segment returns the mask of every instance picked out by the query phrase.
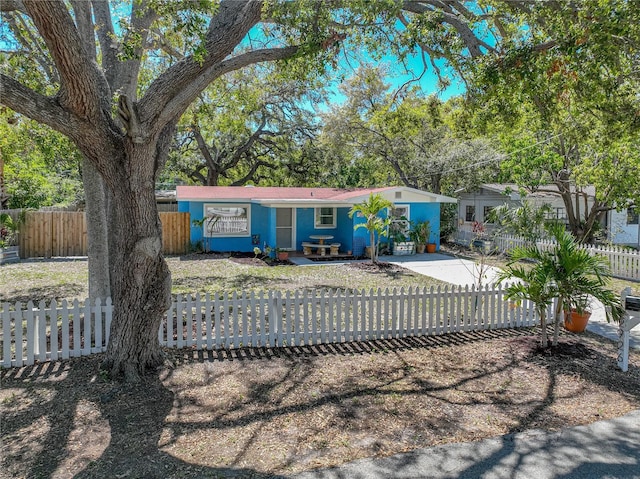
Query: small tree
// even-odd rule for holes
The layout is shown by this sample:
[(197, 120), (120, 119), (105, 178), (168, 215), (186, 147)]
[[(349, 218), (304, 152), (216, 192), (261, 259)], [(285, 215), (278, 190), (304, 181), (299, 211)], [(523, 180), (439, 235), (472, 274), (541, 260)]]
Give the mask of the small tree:
[(387, 229), (389, 222), (388, 218), (383, 219), (378, 214), (386, 208), (393, 208), (393, 203), (380, 195), (371, 193), (368, 199), (352, 207), (349, 212), (349, 217), (352, 218), (354, 214), (361, 213), (366, 219), (366, 223), (359, 223), (354, 226), (354, 230), (362, 227), (366, 228), (370, 235), (371, 259), (372, 263), (377, 263), (379, 241), (380, 237), (386, 235)]
[(545, 235), (545, 227), (553, 222), (548, 218), (551, 211), (551, 207), (547, 202), (537, 208), (529, 201), (524, 200), (521, 206), (515, 207), (506, 204), (500, 205), (492, 209), (490, 215), (490, 220), (497, 225), (497, 231), (519, 236), (530, 242), (536, 241)]
[[(513, 250), (511, 260), (503, 272), (498, 276), (497, 281), (510, 280), (517, 280), (506, 287), (505, 294), (506, 299), (518, 301), (527, 300), (534, 302), (536, 313), (540, 319), (542, 348), (547, 348), (548, 344), (547, 331), (547, 312), (558, 292), (557, 288), (553, 280), (554, 269), (550, 256), (546, 253), (533, 246), (529, 247), (520, 247)], [(534, 260), (534, 266), (528, 269), (521, 265), (513, 264), (524, 258)]]

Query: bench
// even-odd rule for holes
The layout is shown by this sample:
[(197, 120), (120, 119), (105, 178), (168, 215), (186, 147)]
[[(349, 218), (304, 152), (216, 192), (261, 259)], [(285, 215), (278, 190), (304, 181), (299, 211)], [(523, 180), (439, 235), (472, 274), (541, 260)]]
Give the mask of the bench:
[(317, 250), (321, 256), (325, 256), (328, 248), (330, 251), (330, 256), (337, 256), (339, 253), (339, 248), (341, 245), (340, 243), (324, 244), (305, 242), (302, 243), (303, 251), (304, 255), (308, 255), (312, 254), (314, 248)]

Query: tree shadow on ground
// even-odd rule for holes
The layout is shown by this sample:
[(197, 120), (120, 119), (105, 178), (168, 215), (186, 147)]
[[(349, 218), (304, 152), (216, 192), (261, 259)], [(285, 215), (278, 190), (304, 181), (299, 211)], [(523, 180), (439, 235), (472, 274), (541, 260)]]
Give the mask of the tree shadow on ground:
[[(227, 467), (209, 467), (187, 462), (161, 451), (160, 445), (167, 440), (161, 438), (165, 425), (165, 420), (174, 405), (174, 393), (165, 387), (158, 375), (147, 375), (139, 384), (127, 384), (105, 381), (97, 374), (100, 356), (73, 360), (63, 363), (48, 363), (2, 372), (3, 387), (16, 392), (4, 399), (3, 404), (7, 410), (3, 417), (2, 434), (6, 447), (3, 460), (5, 471), (14, 477), (91, 478), (119, 477), (152, 478), (182, 477), (187, 478), (216, 478), (229, 477), (274, 478), (281, 477), (246, 469)], [(40, 443), (15, 440), (22, 432), (41, 428)]]
[(44, 299), (47, 303), (53, 299), (60, 301), (63, 299), (74, 298), (78, 297), (84, 300), (87, 295), (85, 283), (68, 282), (55, 285), (46, 285), (24, 289), (17, 291), (8, 292), (3, 292), (1, 301), (5, 302), (15, 303), (19, 301), (25, 304), (29, 301), (33, 301), (35, 304)]
[[(2, 371), (4, 393), (2, 434), (6, 448), (4, 467), (15, 477), (68, 477), (91, 478), (114, 477), (253, 477), (258, 478), (283, 477), (241, 467), (259, 440), (261, 432), (274, 421), (295, 413), (313, 413), (330, 404), (339, 420), (356, 429), (362, 418), (358, 416), (357, 401), (372, 397), (384, 398), (417, 394), (447, 402), (455, 411), (456, 397), (442, 397), (443, 392), (460, 389), (486, 376), (507, 371), (519, 361), (515, 357), (467, 374), (444, 385), (421, 378), (399, 355), (402, 351), (436, 349), (500, 338), (518, 339), (532, 334), (528, 330), (493, 330), (432, 337), (417, 337), (272, 349), (262, 348), (210, 351), (180, 350), (171, 354), (174, 365), (133, 385), (108, 381), (97, 373), (101, 355)], [(264, 370), (277, 365), (283, 372), (274, 378), (259, 378), (249, 386), (244, 403), (267, 404), (260, 412), (242, 410), (241, 403), (229, 401), (223, 410), (209, 409), (204, 417), (193, 420), (189, 417), (190, 409), (197, 406), (184, 391), (203, 383), (217, 384), (220, 373), (213, 369), (210, 377), (195, 377), (180, 390), (166, 386), (179, 367), (201, 364), (205, 374), (207, 365), (232, 362), (240, 365), (230, 374), (242, 374), (244, 365), (254, 363)], [(301, 389), (302, 380), (317, 370), (317, 359), (327, 357), (375, 356), (380, 353), (397, 356), (398, 372), (393, 375), (382, 374), (370, 383), (310, 395)], [(255, 425), (223, 467), (210, 467), (188, 461), (189, 451), (180, 451), (180, 458), (165, 451), (180, 446), (179, 437), (196, 444), (203, 435), (229, 434), (246, 425)], [(518, 455), (517, 461), (523, 462), (529, 450), (521, 451), (507, 435), (486, 451), (476, 451), (470, 456), (449, 456), (443, 451), (443, 461), (468, 460), (466, 477), (478, 477), (495, 466)], [(543, 399), (528, 406), (527, 413), (520, 417), (514, 431), (536, 424), (547, 415), (554, 398), (556, 383), (552, 377)], [(462, 427), (463, 418), (453, 415), (445, 419), (435, 418), (424, 427), (443, 431)], [(389, 459), (393, 471), (409, 470), (419, 459), (409, 454), (399, 463)], [(297, 454), (286, 459), (279, 470), (284, 470), (297, 461), (307, 461), (308, 457)], [(567, 370), (580, 374), (584, 365), (577, 361)], [(587, 356), (590, 361), (611, 361), (595, 351), (595, 357)], [(30, 441), (21, 441), (20, 437), (37, 437)], [(407, 382), (398, 387), (399, 381), (409, 378)], [(371, 447), (374, 456), (377, 446), (375, 442)], [(339, 477), (365, 477), (350, 474)], [(310, 424), (310, 435), (316, 432)]]

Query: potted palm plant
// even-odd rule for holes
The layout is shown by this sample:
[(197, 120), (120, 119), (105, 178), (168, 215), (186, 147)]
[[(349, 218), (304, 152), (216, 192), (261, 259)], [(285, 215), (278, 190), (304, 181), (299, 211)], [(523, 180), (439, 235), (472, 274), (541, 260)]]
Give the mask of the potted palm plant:
[(575, 332), (582, 332), (586, 328), (587, 322), (591, 314), (590, 307), (592, 299), (598, 300), (605, 308), (607, 321), (614, 320), (618, 321), (625, 312), (618, 295), (611, 291), (607, 286), (611, 277), (611, 271), (608, 261), (604, 256), (591, 254), (576, 241), (572, 234), (565, 229), (563, 225), (550, 225), (549, 230), (555, 241), (552, 253), (554, 269), (554, 280), (558, 289), (558, 301), (555, 312), (556, 322), (555, 339), (558, 333), (558, 325), (563, 317), (565, 326), (569, 330)]
[[(590, 255), (562, 225), (550, 225), (548, 229), (555, 242), (549, 250), (542, 250), (537, 245), (512, 249), (510, 262), (499, 277), (500, 281), (514, 279), (518, 280), (506, 288), (506, 298), (516, 300), (528, 299), (534, 302), (536, 310), (541, 320), (542, 334), (542, 346), (547, 347), (546, 328), (546, 317), (549, 306), (557, 299), (554, 315), (554, 330), (553, 345), (557, 345), (560, 323), (564, 316), (566, 328), (576, 332), (583, 331), (587, 322), (577, 316), (588, 312), (592, 298), (600, 301), (605, 307), (607, 320), (619, 321), (624, 312), (619, 296), (606, 287), (611, 274), (605, 257)], [(533, 266), (527, 267), (516, 263), (521, 260), (533, 261)], [(578, 326), (578, 321), (584, 321), (584, 325)]]

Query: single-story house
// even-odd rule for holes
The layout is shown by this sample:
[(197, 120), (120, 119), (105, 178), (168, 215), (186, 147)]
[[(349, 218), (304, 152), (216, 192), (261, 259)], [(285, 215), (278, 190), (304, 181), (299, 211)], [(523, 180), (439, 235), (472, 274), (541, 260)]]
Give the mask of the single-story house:
[(257, 246), (262, 248), (266, 245), (292, 251), (302, 251), (304, 242), (313, 241), (312, 236), (326, 235), (334, 245), (339, 243), (341, 252), (352, 251), (355, 237), (364, 238), (364, 244), (368, 246), (370, 236), (365, 228), (354, 229), (354, 225), (366, 220), (357, 214), (351, 219), (348, 214), (352, 206), (368, 199), (370, 194), (379, 194), (394, 203), (395, 208), (391, 215), (405, 217), (410, 221), (429, 221), (431, 228), (431, 241), (439, 245), (440, 217), (440, 203), (457, 203), (454, 198), (406, 187), (388, 187), (361, 189), (286, 187), (177, 186), (178, 212), (189, 212), (192, 222), (206, 219), (202, 227), (191, 225), (191, 242), (196, 243), (208, 238), (211, 249), (221, 251), (236, 251), (251, 252)]
[[(520, 188), (515, 184), (502, 184), (488, 183), (480, 185), (476, 190), (460, 192), (459, 197), (458, 220), (458, 229), (462, 231), (472, 231), (474, 222), (483, 223), (486, 230), (491, 231), (491, 225), (488, 221), (488, 215), (494, 207), (505, 204), (515, 207), (521, 206), (524, 198), (532, 203), (533, 207), (549, 204), (551, 208), (551, 214), (555, 219), (567, 221), (566, 211), (564, 203), (560, 196), (549, 191), (557, 191), (556, 185), (545, 185), (540, 188), (548, 191), (539, 191), (527, 193), (525, 197), (520, 194)], [(607, 211), (601, 226), (607, 230), (611, 241), (616, 244), (638, 245), (640, 232), (638, 225), (638, 215), (632, 208), (619, 211), (613, 210)], [(595, 199), (595, 187), (587, 186), (581, 189), (582, 193), (576, 197), (576, 210), (584, 213), (586, 207), (590, 210)]]

